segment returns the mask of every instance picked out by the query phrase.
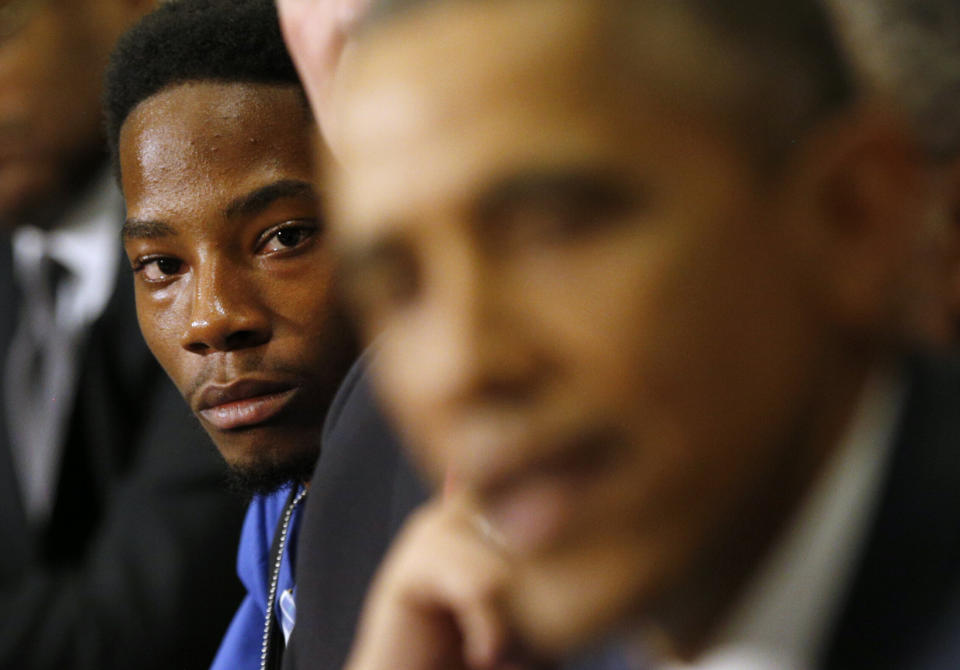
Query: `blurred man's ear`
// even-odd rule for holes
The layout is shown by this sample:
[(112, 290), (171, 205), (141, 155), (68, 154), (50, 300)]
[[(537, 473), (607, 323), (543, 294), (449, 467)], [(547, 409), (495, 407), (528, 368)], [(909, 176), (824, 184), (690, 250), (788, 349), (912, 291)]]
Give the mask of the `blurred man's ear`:
[(922, 343), (937, 348), (954, 348), (960, 344), (960, 158), (951, 163), (938, 163), (928, 170), (932, 187), (924, 218), (917, 223), (922, 235), (916, 260), (915, 286), (908, 309), (908, 316), (916, 325), (916, 333)]
[(789, 203), (791, 233), (797, 244), (797, 251), (808, 256), (800, 259), (811, 272), (816, 295), (836, 324), (861, 331), (906, 332), (910, 329), (905, 312), (913, 268), (928, 193), (923, 174), (921, 156), (904, 119), (886, 104), (866, 102), (858, 103), (812, 130), (787, 163), (784, 182)]

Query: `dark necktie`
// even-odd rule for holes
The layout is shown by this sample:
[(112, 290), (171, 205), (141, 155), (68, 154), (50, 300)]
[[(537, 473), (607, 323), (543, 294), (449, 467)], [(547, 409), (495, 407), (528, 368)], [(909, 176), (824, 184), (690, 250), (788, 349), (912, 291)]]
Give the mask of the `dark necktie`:
[(18, 279), (23, 293), (15, 334), (8, 353), (5, 379), (8, 417), (13, 447), (13, 456), (28, 518), (33, 522), (42, 522), (50, 511), (60, 459), (60, 448), (70, 405), (69, 399), (76, 371), (72, 361), (77, 331), (58, 311), (58, 292), (72, 290), (70, 275), (64, 267), (42, 251), (37, 258), (30, 259), (18, 269)]

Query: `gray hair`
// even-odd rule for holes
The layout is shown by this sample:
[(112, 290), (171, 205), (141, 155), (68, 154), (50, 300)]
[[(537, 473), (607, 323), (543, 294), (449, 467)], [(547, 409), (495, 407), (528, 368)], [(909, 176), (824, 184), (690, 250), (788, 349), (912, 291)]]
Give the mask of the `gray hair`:
[(960, 2), (956, 0), (826, 0), (838, 19), (838, 26), (844, 35), (850, 58), (864, 85), (891, 94), (905, 109), (929, 158), (936, 161), (950, 161), (960, 156)]

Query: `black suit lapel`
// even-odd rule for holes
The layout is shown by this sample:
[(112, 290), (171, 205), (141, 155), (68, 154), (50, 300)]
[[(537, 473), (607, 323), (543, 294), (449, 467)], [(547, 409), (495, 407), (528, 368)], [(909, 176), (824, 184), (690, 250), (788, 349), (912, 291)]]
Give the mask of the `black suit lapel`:
[(297, 555), (297, 620), (284, 660), (283, 668), (341, 668), (352, 645), (354, 631), (368, 586), (388, 547), (408, 514), (428, 497), (426, 489), (404, 456), (397, 439), (386, 423), (373, 397), (366, 374), (365, 360), (361, 359), (348, 374), (328, 412), (323, 441), (323, 450), (313, 477), (300, 528)]
[(868, 543), (823, 666), (832, 670), (868, 668), (875, 670), (913, 668), (917, 658), (923, 655), (931, 633), (945, 613), (952, 594), (960, 584), (960, 374), (953, 364), (918, 362), (914, 367), (908, 399), (885, 490)]

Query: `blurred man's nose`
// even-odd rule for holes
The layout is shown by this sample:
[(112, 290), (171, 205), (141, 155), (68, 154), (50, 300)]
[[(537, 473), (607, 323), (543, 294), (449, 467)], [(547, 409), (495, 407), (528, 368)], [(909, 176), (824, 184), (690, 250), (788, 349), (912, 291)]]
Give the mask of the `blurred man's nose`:
[(468, 251), (449, 257), (432, 282), (434, 289), (427, 298), (424, 340), (427, 344), (423, 353), (428, 363), (423, 368), (439, 397), (454, 403), (479, 404), (513, 404), (525, 402), (535, 390), (544, 370), (545, 363), (532, 327), (536, 315), (521, 310), (517, 294), (523, 288), (510, 285), (497, 259), (482, 251)]

